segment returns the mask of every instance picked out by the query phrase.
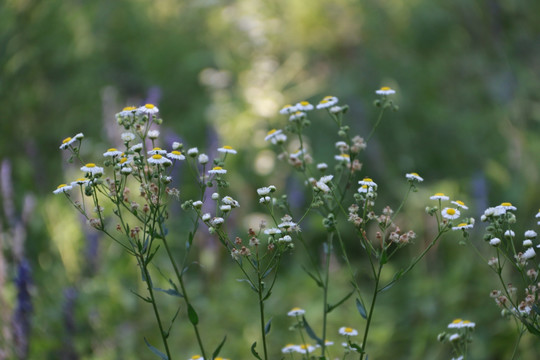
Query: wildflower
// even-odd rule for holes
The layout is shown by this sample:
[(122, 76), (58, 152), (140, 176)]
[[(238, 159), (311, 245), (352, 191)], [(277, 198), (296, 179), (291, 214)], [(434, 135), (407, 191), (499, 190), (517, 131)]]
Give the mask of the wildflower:
[(59, 148), (63, 150), (67, 149), (68, 147), (76, 141), (81, 139), (85, 136), (81, 133), (78, 134), (72, 137), (68, 137), (64, 139), (63, 139), (62, 143)]
[(349, 147), (346, 142), (342, 141), (339, 141), (335, 143), (335, 147), (342, 152), (344, 152), (349, 149)]
[(126, 133), (122, 133), (121, 136), (122, 141), (124, 141), (126, 143), (132, 141), (136, 138), (134, 134), (130, 132), (124, 132)]
[(452, 227), (452, 230), (459, 230), (464, 229), (462, 230), (469, 229), (473, 228), (474, 225), (473, 224), (461, 223), (454, 227)]
[(317, 169), (320, 171), (325, 171), (328, 167), (329, 166), (325, 163), (321, 163), (317, 164)]
[(176, 150), (174, 150), (172, 151), (166, 155), (169, 158), (175, 160), (184, 160), (185, 158), (185, 156), (181, 154), (182, 153)]
[(264, 196), (270, 193), (271, 191), (272, 190), (268, 187), (261, 187), (263, 188), (259, 188), (258, 187), (257, 192), (259, 196)]
[(286, 346), (281, 349), (281, 352), (285, 354), (286, 353), (291, 353), (296, 352), (298, 346), (293, 344), (287, 344)]
[(515, 211), (518, 209), (509, 202), (504, 202), (499, 205), (500, 206), (502, 207), (506, 210), (511, 210)]
[(231, 147), (231, 146), (226, 145), (216, 150), (219, 152), (226, 153), (235, 154), (238, 152)]
[(139, 144), (136, 144), (130, 147), (129, 150), (135, 152), (140, 152), (143, 148), (143, 144), (141, 143), (137, 143)]
[(327, 96), (323, 98), (316, 107), (318, 109), (322, 109), (331, 107), (337, 104), (338, 100), (338, 98), (334, 96)]
[(524, 235), (526, 237), (524, 238), (531, 239), (535, 239), (537, 237), (537, 233), (533, 230), (527, 230)]
[(467, 207), (464, 202), (459, 200), (454, 200), (456, 201), (451, 201), (451, 203), (459, 207), (460, 208), (467, 210), (468, 209), (468, 205)]
[(156, 155), (152, 155), (148, 160), (149, 163), (157, 165), (170, 165), (172, 162), (168, 159), (159, 154), (154, 154)]
[(211, 198), (214, 200), (218, 200), (219, 198), (219, 194), (215, 192), (213, 194), (212, 192)]
[(452, 342), (458, 340), (460, 337), (460, 335), (456, 333), (452, 334), (449, 338), (449, 341)]
[(365, 179), (359, 181), (358, 184), (363, 185), (367, 185), (367, 186), (376, 188), (377, 186), (377, 185), (371, 178), (367, 177), (363, 178)]
[(103, 156), (108, 157), (115, 157), (123, 154), (122, 153), (122, 152), (117, 150), (116, 148), (111, 148), (107, 150), (108, 151), (104, 153)]
[(297, 347), (296, 351), (303, 354), (311, 353), (315, 351), (316, 349), (315, 347), (309, 344), (302, 344)]
[(282, 144), (286, 142), (287, 138), (288, 137), (284, 134), (278, 134), (272, 138), (271, 139), (272, 144), (276, 145), (277, 144)]
[(79, 185), (85, 185), (91, 182), (89, 181), (91, 180), (84, 178), (79, 178), (69, 184), (72, 186)]
[(177, 150), (182, 148), (183, 146), (183, 144), (179, 142), (175, 142), (177, 141), (173, 142), (171, 146), (173, 150)]
[(282, 134), (282, 130), (273, 129), (269, 131), (268, 132), (265, 138), (263, 139), (266, 141), (274, 139), (279, 135)]
[(441, 214), (445, 219), (449, 219), (451, 220), (459, 218), (460, 214), (460, 211), (456, 209), (452, 208), (444, 208), (441, 213)]
[(525, 247), (532, 247), (533, 245), (532, 241), (529, 239), (527, 239), (523, 241), (522, 245)]
[(316, 189), (317, 189), (325, 193), (329, 193), (330, 191), (330, 187), (325, 183), (321, 181), (317, 181), (316, 184)]
[(225, 196), (224, 198), (223, 196), (222, 202), (227, 205), (230, 205), (235, 208), (240, 207), (239, 203), (230, 196)]
[(290, 121), (294, 121), (305, 118), (306, 117), (306, 113), (305, 112), (297, 111), (294, 114), (290, 115), (289, 120)]
[(220, 217), (214, 217), (210, 222), (213, 226), (217, 227), (222, 224), (224, 223), (224, 219)]
[(227, 170), (222, 168), (223, 167), (216, 166), (207, 172), (210, 174), (224, 174), (228, 171)]
[(347, 336), (354, 336), (358, 335), (358, 331), (355, 329), (348, 327), (341, 327), (339, 330), (339, 334)]
[(95, 176), (95, 175), (99, 175), (103, 174), (103, 168), (101, 167), (96, 166), (94, 163), (87, 163), (86, 165), (80, 168), (80, 169), (86, 173), (89, 173)]
[(120, 171), (123, 174), (127, 175), (131, 173), (132, 173), (133, 169), (130, 167), (122, 167)]
[(288, 316), (293, 317), (294, 317), (306, 314), (305, 313), (305, 310), (298, 307), (293, 307), (287, 314)]
[(287, 242), (287, 243), (292, 241), (292, 237), (288, 235), (286, 235), (278, 239), (278, 242)]
[(369, 193), (373, 192), (373, 188), (367, 185), (362, 185), (362, 186), (358, 188), (358, 192), (361, 193)]
[(198, 148), (195, 147), (193, 148), (188, 149), (187, 154), (188, 155), (192, 157), (196, 157), (198, 154)]
[(506, 230), (504, 234), (505, 237), (509, 237), (510, 238), (515, 237), (515, 235), (514, 231), (510, 230)]
[(294, 106), (298, 109), (296, 110), (305, 111), (309, 111), (314, 109), (314, 106), (308, 102), (306, 101), (302, 101), (298, 103)]
[(463, 320), (459, 318), (458, 319), (454, 319), (448, 326), (448, 328), (461, 328)]
[(450, 198), (443, 193), (437, 193), (430, 197), (431, 200), (442, 200), (446, 201)]
[(404, 176), (410, 181), (414, 181), (421, 182), (424, 180), (418, 173), (414, 172), (410, 173), (408, 173)]
[(291, 114), (297, 111), (297, 108), (295, 106), (291, 105), (286, 105), (278, 112), (283, 115)]
[(199, 200), (200, 201), (196, 201), (192, 203), (193, 207), (198, 209), (202, 208), (203, 202)]
[(134, 113), (136, 112), (137, 108), (132, 106), (127, 106), (129, 107), (124, 107), (121, 112), (117, 113), (116, 115), (117, 119), (119, 117), (133, 117)]
[(501, 243), (501, 240), (498, 238), (492, 238), (489, 242), (490, 245), (496, 247)]
[(334, 106), (332, 107), (331, 107), (329, 111), (334, 114), (337, 114), (345, 110), (347, 108), (345, 107), (338, 106)]
[(536, 254), (533, 248), (529, 248), (522, 254), (521, 258), (527, 260), (533, 258), (537, 255)]
[(232, 209), (231, 205), (221, 205), (220, 208), (221, 211), (225, 212), (225, 213), (230, 211)]
[(376, 90), (376, 94), (381, 95), (386, 95), (384, 96), (395, 94), (395, 90), (394, 90), (389, 87), (385, 87), (387, 86), (383, 87), (382, 87), (378, 90)]
[(250, 246), (258, 246), (260, 244), (260, 240), (254, 236), (250, 238), (249, 243)]
[(267, 235), (271, 235), (280, 234), (282, 233), (280, 229), (278, 228), (267, 228), (269, 229), (265, 229), (264, 232)]
[(147, 134), (150, 139), (154, 140), (158, 138), (160, 134), (159, 130), (149, 130)]
[(198, 162), (203, 165), (207, 163), (208, 163), (209, 159), (207, 155), (205, 154), (200, 154), (198, 157)]
[(189, 359), (187, 360), (204, 360), (204, 358), (202, 356), (198, 355), (194, 355)]
[(167, 154), (167, 151), (162, 149), (158, 147), (154, 147), (153, 149), (147, 152), (150, 155), (157, 155), (155, 154), (163, 155)]
[(204, 213), (206, 214), (203, 214), (201, 218), (203, 221), (207, 221), (210, 220), (211, 216), (209, 213)]
[(147, 115), (151, 115), (155, 114), (159, 112), (159, 110), (155, 105), (151, 104), (145, 104), (145, 105), (138, 108), (136, 112), (141, 113)]
[(72, 189), (72, 185), (62, 184), (61, 184), (52, 192), (55, 194), (63, 193)]
[(334, 156), (335, 160), (345, 162), (350, 163), (350, 155), (348, 154), (339, 154)]
[(264, 196), (259, 199), (259, 203), (263, 204), (266, 203), (270, 203), (271, 201), (271, 197), (269, 196)]

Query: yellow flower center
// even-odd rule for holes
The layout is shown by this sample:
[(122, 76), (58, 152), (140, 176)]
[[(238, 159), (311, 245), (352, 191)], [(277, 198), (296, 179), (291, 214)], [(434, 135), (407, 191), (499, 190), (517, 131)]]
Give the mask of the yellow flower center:
[(97, 166), (93, 163), (89, 163), (85, 165), (87, 168), (92, 168)]
[(470, 321), (466, 320), (465, 321), (464, 319), (463, 324), (470, 324)]
[(120, 164), (121, 164), (125, 163), (128, 159), (126, 157), (122, 157), (120, 160)]
[(278, 130), (274, 129), (271, 129), (273, 130), (268, 131), (267, 135), (270, 135), (276, 132)]
[(324, 99), (320, 101), (320, 104), (324, 104), (329, 102), (329, 99), (324, 98)]
[(465, 206), (464, 202), (460, 201), (461, 200), (457, 200), (454, 202), (460, 205)]
[(154, 147), (153, 150), (154, 151), (158, 151), (162, 150), (162, 149), (158, 147)]
[(298, 311), (302, 309), (298, 307), (297, 307), (295, 307), (290, 310), (292, 311)]
[(513, 205), (509, 202), (505, 202), (501, 203), (501, 206), (511, 206)]
[(76, 179), (76, 182), (86, 182), (86, 179), (84, 178), (80, 178)]
[(322, 99), (325, 100), (329, 100), (333, 98), (333, 96), (326, 96)]
[(391, 88), (389, 87), (384, 86), (386, 87), (381, 87), (380, 91), (381, 90), (386, 91), (391, 90)]
[(179, 155), (177, 156), (181, 155), (181, 152), (175, 150), (171, 152), (171, 154), (175, 155)]
[(67, 186), (67, 184), (61, 184), (56, 188), (59, 189), (60, 189)]
[(349, 327), (346, 327), (344, 330), (344, 332), (348, 333), (352, 333), (353, 331), (353, 329)]
[(136, 110), (136, 108), (132, 106), (128, 106), (130, 107), (125, 107), (124, 106), (123, 111), (131, 111)]
[(303, 349), (307, 349), (310, 345), (308, 344), (304, 344), (299, 346), (301, 347), (299, 348)]
[(162, 159), (162, 156), (160, 154), (156, 154), (151, 157), (156, 160)]
[(420, 177), (419, 176), (419, 174), (415, 172), (411, 173), (411, 175), (416, 176)]
[(374, 181), (370, 178), (367, 178), (367, 177), (362, 180), (365, 182), (372, 182)]
[(222, 147), (225, 149), (231, 150), (234, 149), (230, 146), (226, 145)]
[(197, 359), (201, 359), (202, 357), (198, 355), (196, 355), (192, 357), (193, 360)]
[(70, 137), (65, 138), (62, 142), (64, 144), (69, 142), (69, 140), (70, 142), (72, 138)]
[(362, 185), (361, 187), (362, 189), (366, 189), (369, 187), (366, 185)]
[(350, 155), (348, 154), (341, 154), (341, 156), (346, 158), (350, 158)]
[(460, 223), (460, 225), (459, 223), (457, 227), (464, 227), (468, 225), (465, 223)]
[(296, 110), (295, 115), (300, 115), (303, 113), (301, 111), (297, 111)]
[(212, 169), (214, 170), (222, 170), (222, 167), (218, 166), (217, 166)]
[(445, 196), (444, 193), (437, 193), (433, 196), (436, 196), (440, 197)]
[(456, 210), (452, 208), (448, 208), (450, 209), (447, 209), (446, 213), (449, 215), (455, 215), (456, 211)]
[(149, 109), (153, 109), (156, 107), (152, 104), (145, 104), (145, 108)]
[(300, 104), (300, 105), (305, 106), (309, 105), (309, 102), (305, 101), (301, 101)]
[(286, 109), (292, 107), (292, 105), (290, 104), (288, 104), (282, 107), (284, 108), (281, 109)]
[(110, 148), (106, 151), (110, 152), (117, 151), (117, 149), (115, 148)]
[(458, 324), (462, 322), (462, 319), (459, 318), (454, 320), (453, 319), (452, 324)]

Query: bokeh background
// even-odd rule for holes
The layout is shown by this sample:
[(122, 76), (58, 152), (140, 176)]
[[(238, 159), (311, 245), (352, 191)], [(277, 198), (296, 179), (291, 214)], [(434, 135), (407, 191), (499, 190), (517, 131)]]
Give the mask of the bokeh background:
[[(80, 220), (64, 198), (51, 194), (55, 186), (76, 176), (76, 169), (57, 148), (63, 138), (85, 132), (84, 157), (97, 159), (106, 148), (119, 143), (113, 115), (124, 106), (152, 102), (161, 109), (163, 146), (179, 140), (213, 154), (217, 147), (227, 143), (240, 151), (230, 164), (230, 191), (243, 205), (232, 231), (243, 232), (261, 208), (249, 204), (257, 187), (272, 183), (302, 206), (301, 185), (296, 175), (278, 161), (263, 139), (268, 128), (282, 127), (287, 120), (277, 114), (282, 105), (306, 99), (314, 102), (331, 93), (350, 106), (347, 120), (355, 133), (367, 135), (376, 117), (374, 89), (384, 85), (395, 88), (400, 111), (387, 114), (363, 156), (364, 171), (379, 182), (380, 204), (397, 205), (406, 190), (403, 173), (417, 170), (426, 180), (419, 193), (414, 194), (399, 221), (422, 235), (392, 265), (400, 268), (433, 236), (433, 221), (423, 211), (432, 192), (444, 191), (471, 204), (470, 215), (478, 217), (485, 207), (509, 200), (518, 207), (518, 231), (537, 227), (534, 217), (540, 205), (539, 173), (540, 133), (540, 2), (531, 0), (411, 0), (271, 0), (154, 0), (78, 0), (7, 0), (0, 2), (0, 146), (2, 202), (2, 228), (0, 266), (0, 347), (4, 358), (53, 359), (152, 359), (142, 339), (159, 344), (150, 310), (129, 291), (142, 287), (134, 261)], [(454, 317), (465, 317), (478, 324), (471, 353), (473, 359), (509, 359), (516, 337), (514, 323), (502, 319), (488, 293), (497, 286), (494, 275), (469, 246), (460, 246), (458, 235), (450, 235), (404, 280), (381, 297), (370, 342), (373, 359), (450, 359), (450, 349), (438, 343), (436, 337)], [(194, 260), (202, 265), (189, 274), (207, 340), (213, 348), (228, 334), (222, 356), (247, 360), (257, 327), (256, 302), (246, 286), (235, 280), (241, 276), (214, 240), (202, 233)], [(290, 339), (288, 311), (293, 306), (305, 307), (313, 326), (320, 325), (320, 292), (300, 268), (306, 259), (299, 247), (287, 260), (267, 309), (274, 320), (270, 338), (274, 359)], [(316, 159), (331, 161), (334, 151), (333, 124), (322, 115), (310, 131), (310, 145)], [(190, 357), (196, 350), (183, 311), (173, 330), (171, 343), (179, 359)], [(338, 343), (337, 329), (345, 324), (362, 329), (363, 322), (351, 301), (331, 314), (330, 329)], [(540, 359), (540, 341), (527, 334), (520, 345), (520, 360)], [(336, 257), (333, 273), (336, 299), (349, 291), (347, 274)], [(183, 214), (177, 203), (170, 211), (180, 253), (185, 237)], [(482, 240), (482, 224), (471, 235), (481, 252), (490, 253)], [(366, 264), (360, 251), (353, 242), (349, 245), (359, 269)], [(164, 295), (162, 300), (173, 316), (174, 304)], [(304, 225), (316, 233), (320, 220)], [(190, 184), (180, 186), (182, 194), (190, 194)], [(314, 252), (322, 239), (313, 236)]]

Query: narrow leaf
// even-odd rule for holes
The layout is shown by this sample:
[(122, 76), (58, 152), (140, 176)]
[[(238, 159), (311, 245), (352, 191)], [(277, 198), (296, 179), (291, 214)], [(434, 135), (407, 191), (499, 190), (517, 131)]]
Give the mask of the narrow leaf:
[(252, 353), (255, 357), (256, 358), (260, 360), (262, 360), (260, 356), (255, 349), (256, 347), (257, 342), (254, 342), (251, 347), (251, 351)]
[(249, 279), (237, 279), (238, 282), (247, 282), (250, 286), (253, 291), (258, 292), (258, 290), (256, 288)]
[(146, 265), (148, 265), (151, 261), (157, 252), (159, 248), (159, 244), (158, 246), (156, 246), (155, 250), (149, 255), (145, 262)]
[(362, 303), (357, 297), (356, 300), (356, 306), (361, 316), (365, 319), (367, 319), (367, 315), (365, 307)]
[(302, 269), (315, 281), (318, 286), (322, 288), (324, 287), (322, 282), (314, 275), (305, 267), (302, 264)]
[(131, 292), (135, 295), (141, 299), (146, 302), (151, 303), (151, 299), (147, 298), (144, 297), (140, 295), (134, 291), (130, 289)]
[(270, 332), (271, 328), (271, 324), (272, 318), (270, 319), (269, 320), (265, 326), (264, 330), (266, 335), (267, 334)]
[(305, 328), (306, 332), (310, 338), (311, 337), (314, 340), (321, 346), (323, 346), (323, 342), (315, 333), (306, 320), (304, 316), (302, 316), (304, 328)]
[(172, 296), (181, 297), (183, 296), (175, 289), (168, 289), (166, 290), (161, 288), (155, 287), (153, 287), (154, 290), (162, 292)]
[(403, 274), (403, 270), (399, 270), (394, 276), (392, 280), (385, 286), (379, 290), (377, 291), (382, 292), (383, 292), (389, 289), (400, 279)]
[(269, 290), (262, 300), (262, 301), (266, 301), (271, 295), (273, 293)]
[(385, 249), (384, 251), (383, 249), (381, 259), (380, 261), (382, 265), (386, 264), (388, 261), (388, 255)]
[(327, 310), (326, 312), (328, 313), (342, 304), (352, 296), (355, 291), (354, 289), (339, 301), (335, 304), (331, 305), (332, 304), (327, 304)]
[(274, 268), (274, 266), (271, 267), (263, 274), (262, 279), (266, 278), (271, 272)]
[(154, 354), (158, 356), (163, 360), (168, 360), (170, 359), (166, 355), (156, 348), (149, 343), (145, 337), (144, 340), (147, 346)]
[(216, 349), (213, 353), (212, 357), (213, 359), (217, 358), (221, 349), (225, 343), (227, 336), (225, 335), (223, 339)]
[(199, 320), (197, 313), (191, 305), (192, 304), (188, 304), (188, 316), (190, 321), (193, 325), (197, 325)]
[(168, 338), (169, 337), (172, 326), (178, 315), (180, 311), (180, 307), (179, 307), (176, 312), (172, 319), (168, 329), (167, 328), (166, 338)]

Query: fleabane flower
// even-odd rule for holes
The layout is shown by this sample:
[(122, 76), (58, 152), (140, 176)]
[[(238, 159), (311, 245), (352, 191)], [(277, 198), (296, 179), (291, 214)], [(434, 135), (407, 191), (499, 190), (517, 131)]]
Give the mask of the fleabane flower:
[(203, 153), (198, 156), (198, 162), (203, 165), (204, 165), (209, 162), (209, 157), (205, 154)]
[(231, 154), (235, 154), (238, 152), (231, 147), (231, 146), (226, 145), (218, 149), (218, 152), (226, 153)]
[(137, 108), (133, 106), (127, 106), (129, 107), (124, 107), (120, 112), (116, 114), (116, 117), (133, 117), (135, 113), (137, 110)]
[(145, 104), (137, 109), (137, 112), (140, 113), (147, 115), (151, 115), (155, 114), (159, 112), (159, 110), (155, 105), (151, 104)]
[(158, 147), (154, 147), (153, 149), (147, 152), (150, 155), (157, 155), (155, 154), (163, 155), (167, 154), (167, 151), (162, 149)]
[(334, 156), (334, 159), (341, 162), (345, 162), (350, 163), (350, 155), (348, 154), (339, 154)]
[(424, 180), (418, 173), (414, 172), (410, 173), (408, 173), (405, 175), (406, 179), (408, 179), (410, 181), (422, 182)]
[(303, 344), (297, 346), (296, 350), (298, 353), (305, 354), (314, 352), (316, 349), (316, 347), (309, 344)]
[(367, 185), (363, 185), (359, 187), (358, 190), (359, 193), (369, 193), (374, 191), (373, 187), (371, 187)]
[(289, 121), (294, 121), (302, 119), (306, 117), (306, 113), (301, 111), (297, 111), (289, 116)]
[(390, 88), (390, 87), (384, 86), (386, 87), (382, 87), (378, 90), (376, 90), (376, 94), (380, 95), (384, 95), (385, 96), (395, 94), (396, 91)]
[(187, 155), (192, 156), (190, 157), (195, 157), (197, 156), (199, 152), (198, 148), (194, 147), (195, 148), (191, 148), (187, 150)]
[(154, 140), (158, 138), (160, 134), (159, 130), (149, 130), (147, 134), (148, 138)]
[(94, 163), (87, 163), (87, 164), (80, 168), (80, 169), (86, 173), (89, 173), (93, 175), (103, 174), (103, 168), (101, 167), (96, 166)]
[(316, 107), (318, 109), (322, 109), (331, 107), (337, 104), (338, 102), (338, 98), (334, 96), (325, 96), (319, 103)]
[(499, 245), (500, 245), (501, 241), (499, 238), (492, 238), (489, 242), (490, 245), (496, 247)]
[(456, 201), (451, 201), (451, 203), (459, 207), (460, 208), (467, 210), (468, 209), (468, 205), (467, 207), (464, 202), (459, 200), (454, 200)]
[(265, 229), (264, 232), (267, 235), (273, 235), (280, 234), (283, 232), (278, 228), (267, 228), (269, 229)]
[(143, 145), (142, 143), (138, 143), (133, 145), (128, 149), (131, 151), (135, 152), (139, 152), (143, 149)]
[(314, 106), (308, 102), (306, 101), (302, 101), (298, 103), (294, 106), (300, 111), (309, 111), (314, 109)]
[(297, 111), (297, 108), (295, 106), (288, 104), (290, 105), (286, 105), (278, 112), (283, 115), (291, 114)]
[(537, 237), (537, 233), (533, 230), (527, 230), (524, 234), (525, 238), (530, 239), (535, 239)]
[(210, 174), (223, 174), (227, 173), (227, 170), (219, 166), (216, 166), (207, 172)]
[(264, 196), (270, 194), (272, 191), (273, 190), (269, 187), (262, 187), (257, 189), (257, 194), (260, 196)]
[(298, 345), (291, 344), (287, 344), (286, 346), (281, 349), (281, 352), (285, 354), (288, 353), (292, 353), (298, 351), (296, 350), (298, 346)]
[(460, 214), (460, 211), (456, 209), (452, 208), (444, 208), (441, 213), (441, 214), (445, 219), (449, 219), (451, 220), (459, 218)]
[(506, 230), (504, 234), (505, 237), (511, 238), (515, 237), (515, 232), (511, 230)]
[(121, 155), (122, 155), (122, 151), (120, 151), (115, 148), (110, 148), (102, 155), (105, 157), (115, 157)]
[(377, 185), (371, 178), (367, 177), (363, 178), (365, 179), (359, 181), (358, 184), (361, 185), (365, 185), (376, 188), (377, 186)]
[(473, 228), (474, 225), (473, 224), (461, 223), (456, 226), (452, 227), (452, 230), (464, 230)]
[(72, 189), (72, 186), (70, 185), (64, 184), (60, 184), (53, 192), (53, 194), (58, 194), (66, 192)]
[(268, 132), (265, 138), (263, 139), (266, 141), (276, 139), (277, 136), (281, 134), (282, 134), (282, 130), (274, 129), (273, 129), (269, 131)]
[(348, 327), (341, 327), (339, 330), (339, 334), (347, 336), (354, 336), (358, 335), (358, 331), (355, 329)]
[(198, 355), (194, 355), (189, 359), (187, 360), (204, 360), (204, 358), (202, 356)]
[(124, 132), (126, 133), (122, 133), (121, 136), (122, 141), (126, 143), (134, 140), (136, 137), (133, 133), (129, 132)]
[(325, 171), (328, 167), (329, 166), (325, 163), (318, 163), (317, 165), (317, 169), (320, 171)]
[(176, 160), (184, 160), (185, 158), (185, 156), (181, 154), (182, 153), (176, 150), (174, 150), (172, 151), (166, 155), (169, 159)]
[(160, 154), (155, 154), (148, 158), (148, 162), (155, 165), (168, 165), (172, 164), (171, 160), (168, 159)]
[(301, 308), (297, 307), (293, 307), (287, 314), (288, 316), (293, 317), (294, 317), (306, 314), (305, 313), (305, 310)]
[(500, 206), (504, 208), (504, 209), (508, 211), (508, 210), (515, 211), (518, 209), (509, 202), (504, 202), (499, 205)]
[(522, 255), (522, 259), (523, 259), (527, 260), (535, 257), (537, 255), (532, 247), (529, 247)]
[(87, 185), (90, 181), (89, 179), (83, 178), (79, 178), (72, 182), (71, 181), (71, 186), (75, 186), (78, 185), (82, 186), (83, 185)]
[(76, 141), (77, 141), (77, 139), (70, 137), (66, 137), (68, 138), (63, 139), (62, 143), (59, 148), (63, 150), (68, 148), (70, 145)]
[(429, 198), (432, 200), (439, 200), (446, 201), (450, 198), (443, 193), (436, 193)]

